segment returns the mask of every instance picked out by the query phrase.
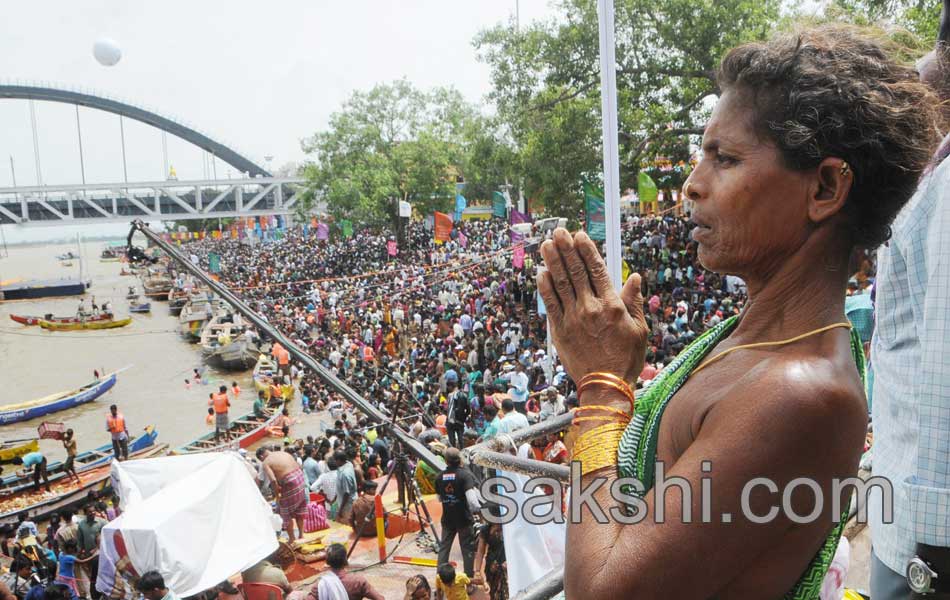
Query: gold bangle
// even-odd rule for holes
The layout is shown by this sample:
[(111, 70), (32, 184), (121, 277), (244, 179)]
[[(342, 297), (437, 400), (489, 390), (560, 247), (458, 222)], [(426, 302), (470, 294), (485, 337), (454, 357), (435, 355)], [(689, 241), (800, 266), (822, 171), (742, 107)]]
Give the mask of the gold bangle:
[(578, 455), (572, 457), (572, 461), (580, 462), (581, 466), (581, 475), (586, 475), (606, 467), (615, 467), (617, 463), (617, 458), (616, 449), (619, 444), (619, 439), (616, 446), (601, 446), (597, 448), (593, 448)]
[(620, 392), (629, 399), (635, 397), (633, 391), (627, 383), (617, 378), (607, 378), (598, 376), (596, 377), (586, 376), (578, 385), (579, 392), (591, 385), (599, 384), (610, 387)]
[(629, 400), (631, 407), (631, 412), (633, 412), (635, 405), (635, 395), (632, 389), (628, 383), (622, 379), (610, 373), (602, 372), (597, 372), (586, 375), (578, 384), (578, 398), (580, 398), (584, 390), (591, 385), (603, 385), (613, 389), (623, 394)]
[(619, 435), (601, 438), (596, 444), (588, 444), (580, 446), (575, 446), (572, 450), (572, 458), (576, 459), (580, 458), (593, 451), (598, 451), (602, 449), (608, 449), (615, 454), (618, 447), (623, 436)]
[[(572, 422), (572, 424), (575, 424), (583, 422), (591, 422), (595, 421), (606, 422), (620, 422), (621, 420), (615, 417), (605, 416), (590, 416), (588, 417), (575, 417)], [(624, 423), (629, 421), (628, 418)]]
[[(626, 424), (610, 424), (610, 425), (598, 427), (580, 436), (573, 445), (572, 454), (579, 454), (590, 448), (608, 446), (616, 442), (618, 447), (626, 429)], [(610, 429), (603, 429), (606, 427), (610, 427)]]
[(575, 414), (576, 413), (601, 410), (618, 414), (629, 419), (631, 415), (626, 411), (615, 407), (604, 405), (591, 405), (574, 409)]

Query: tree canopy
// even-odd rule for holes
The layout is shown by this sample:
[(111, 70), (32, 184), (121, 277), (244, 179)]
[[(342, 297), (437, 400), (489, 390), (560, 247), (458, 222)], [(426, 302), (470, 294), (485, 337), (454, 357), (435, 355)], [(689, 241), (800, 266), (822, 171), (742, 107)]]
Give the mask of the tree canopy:
[[(328, 128), (305, 141), (304, 146), (313, 159), (304, 170), (313, 192), (323, 197), (333, 213), (371, 222), (394, 216), (395, 200), (409, 200), (421, 211), (452, 210), (456, 177), (464, 177), (466, 197), (487, 199), (506, 183), (522, 190), (534, 209), (571, 218), (582, 206), (582, 181), (600, 184), (602, 165), (598, 17), (594, 0), (558, 0), (556, 17), (519, 28), (512, 21), (481, 31), (472, 42), (478, 57), (490, 68), (492, 87), (487, 97), (492, 109), (491, 117), (451, 89), (417, 90), (405, 79), (353, 94), (331, 118)], [(799, 4), (780, 0), (615, 0), (618, 113), (622, 189), (635, 188), (640, 170), (661, 174), (660, 187), (678, 188), (689, 168), (668, 168), (688, 160), (718, 95), (716, 72), (723, 53), (741, 43), (764, 39), (776, 30), (804, 18), (814, 21), (833, 20), (904, 27), (911, 54), (920, 55), (933, 45), (941, 7), (930, 0), (835, 0), (819, 14), (804, 14)]]

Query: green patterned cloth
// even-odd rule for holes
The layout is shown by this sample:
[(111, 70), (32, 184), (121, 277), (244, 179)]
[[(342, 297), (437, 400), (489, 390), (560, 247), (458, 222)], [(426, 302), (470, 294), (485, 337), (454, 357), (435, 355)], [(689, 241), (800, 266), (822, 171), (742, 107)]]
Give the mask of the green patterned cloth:
[[(678, 355), (674, 361), (661, 371), (646, 390), (638, 397), (633, 417), (624, 434), (618, 450), (618, 464), (620, 477), (635, 477), (642, 483), (645, 490), (651, 489), (654, 484), (658, 434), (662, 416), (670, 401), (692, 372), (715, 346), (730, 333), (738, 322), (738, 316), (734, 316), (705, 332)], [(840, 521), (829, 534), (825, 542), (793, 589), (785, 595), (785, 600), (814, 600), (819, 598), (821, 586), (835, 553), (851, 507), (846, 505)], [(851, 333), (851, 350), (863, 382), (865, 375), (864, 356), (860, 340), (852, 328)]]

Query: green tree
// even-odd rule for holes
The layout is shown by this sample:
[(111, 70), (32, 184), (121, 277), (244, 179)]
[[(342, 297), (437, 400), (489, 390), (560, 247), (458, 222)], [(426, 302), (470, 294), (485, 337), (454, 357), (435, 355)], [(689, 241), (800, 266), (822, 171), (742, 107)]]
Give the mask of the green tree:
[[(350, 218), (360, 223), (369, 224), (395, 220), (399, 200), (409, 201), (421, 213), (450, 210), (454, 205), (456, 177), (462, 174), (474, 132), (478, 132), (484, 118), (456, 90), (439, 88), (430, 92), (419, 91), (404, 79), (388, 84), (378, 85), (368, 92), (355, 92), (344, 104), (341, 110), (331, 116), (329, 128), (304, 141), (303, 148), (313, 159), (304, 169), (311, 196), (326, 202), (329, 212), (337, 218)], [(487, 163), (492, 163), (493, 149), (488, 151)], [(487, 143), (484, 134), (476, 145)], [(470, 160), (473, 170), (479, 162)]]
[[(481, 32), (473, 42), (482, 60), (490, 66), (493, 83), (492, 98), (500, 115), (509, 126), (523, 160), (527, 194), (555, 210), (571, 215), (582, 206), (581, 179), (597, 179), (601, 170), (599, 38), (596, 3), (590, 0), (562, 0), (558, 5), (561, 15), (549, 21), (535, 23), (518, 31), (510, 23)], [(664, 156), (676, 162), (689, 158), (689, 142), (698, 138), (717, 90), (715, 75), (720, 57), (729, 48), (743, 42), (765, 38), (779, 19), (780, 0), (618, 0), (616, 4), (616, 42), (619, 136), (621, 147), (621, 186), (635, 188), (638, 171), (656, 156)]]

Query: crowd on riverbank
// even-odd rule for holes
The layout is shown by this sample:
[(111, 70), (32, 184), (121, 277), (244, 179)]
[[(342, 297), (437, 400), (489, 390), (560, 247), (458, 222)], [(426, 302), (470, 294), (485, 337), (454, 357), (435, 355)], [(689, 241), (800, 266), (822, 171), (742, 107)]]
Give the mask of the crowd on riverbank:
[[(211, 252), (218, 256), (219, 278), (274, 325), (384, 412), (399, 417), (405, 430), (439, 452), (450, 446), (461, 447), (564, 412), (577, 403), (573, 384), (547, 346), (545, 312), (536, 295), (537, 245), (513, 242), (506, 221), (462, 221), (448, 243), (437, 243), (421, 223), (408, 226), (394, 256), (388, 250), (395, 237), (387, 230), (358, 230), (352, 237), (326, 241), (301, 228), (290, 230), (280, 239), (259, 244), (208, 238), (187, 244), (187, 250), (206, 265)], [(686, 219), (670, 215), (663, 217), (632, 217), (624, 224), (623, 243), (628, 266), (643, 275), (647, 317), (652, 333), (648, 360), (637, 385), (645, 385), (695, 336), (741, 309), (746, 297), (740, 280), (708, 273), (699, 266)], [(334, 427), (324, 432), (290, 431), (296, 442), (284, 447), (302, 466), (312, 490), (326, 496), (328, 516), (350, 524), (360, 493), (370, 493), (363, 484), (386, 473), (393, 456), (393, 439), (371, 424), (312, 374), (305, 373), (299, 383), (299, 410), (330, 410)], [(568, 451), (555, 435), (523, 449), (535, 458), (566, 463)], [(498, 565), (480, 565), (485, 573), (466, 573), (471, 579), (492, 583), (492, 598), (505, 598), (504, 578), (498, 574)], [(417, 465), (423, 491), (434, 492), (434, 474)], [(475, 544), (463, 545), (463, 554), (473, 554)]]

